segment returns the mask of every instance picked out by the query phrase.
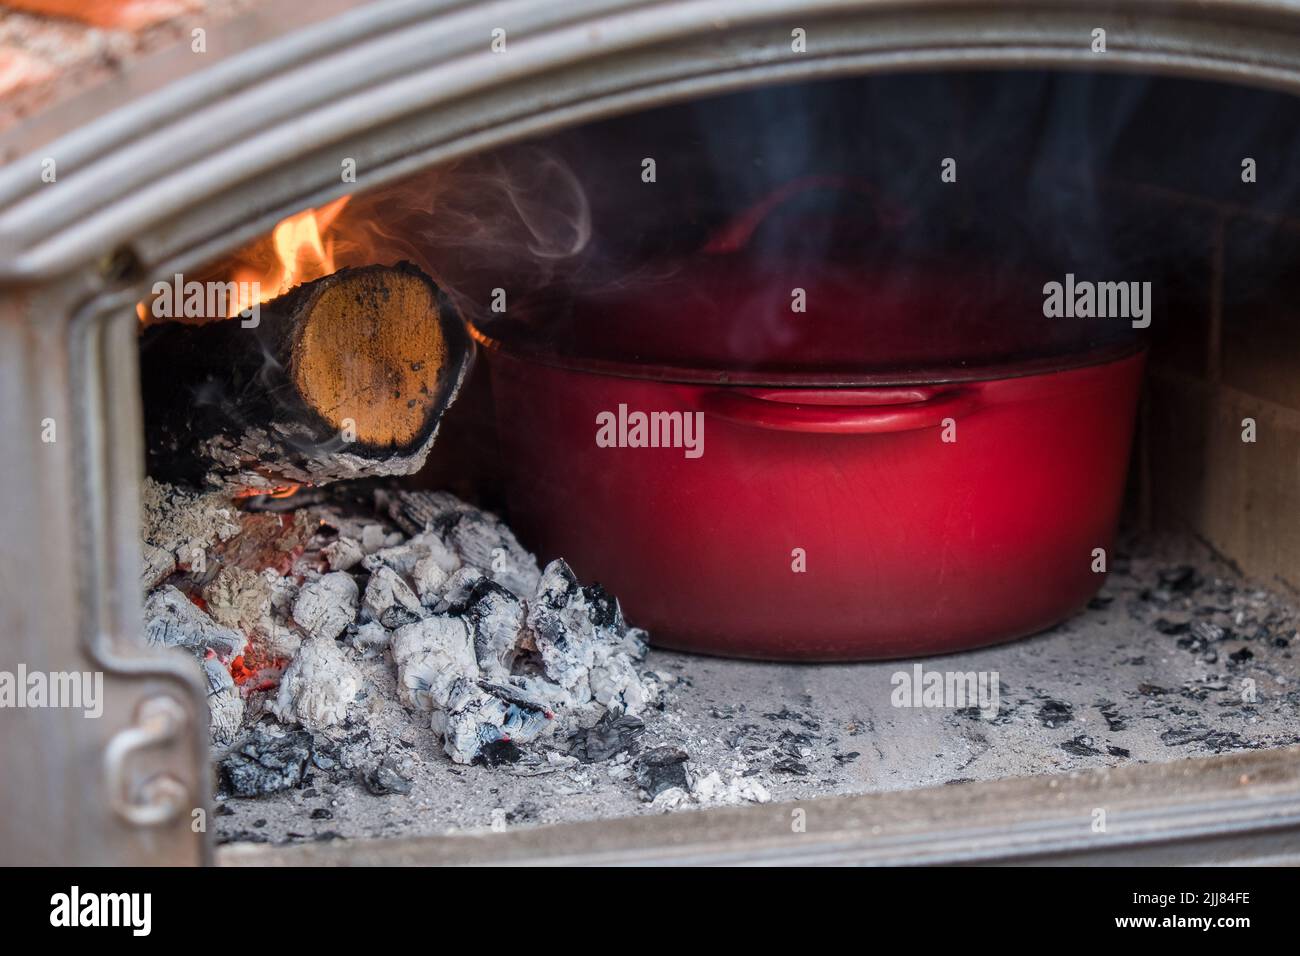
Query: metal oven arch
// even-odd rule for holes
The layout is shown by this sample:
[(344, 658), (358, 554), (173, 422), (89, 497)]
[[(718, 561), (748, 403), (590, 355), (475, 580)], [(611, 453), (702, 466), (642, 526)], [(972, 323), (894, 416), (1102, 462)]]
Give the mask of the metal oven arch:
[[(70, 133), (0, 171), (0, 283), (48, 278), (106, 258), (127, 243), (144, 271), (198, 261), (255, 235), (291, 211), (382, 182), (431, 164), (593, 118), (760, 84), (861, 73), (920, 69), (1049, 67), (1177, 74), (1300, 91), (1300, 5), (1255, 0), (1148, 0), (1136, 3), (948, 0), (579, 0), (558, 4), (505, 0), (475, 4), (402, 0), (365, 6), (216, 64)], [(66, 173), (56, 189), (40, 181), (40, 159), (53, 156)], [(358, 183), (341, 183), (339, 157), (356, 159)], [(806, 30), (807, 52), (792, 51), (791, 30)], [(1092, 52), (1093, 29), (1106, 29), (1106, 53)], [(504, 30), (505, 50), (493, 52), (494, 31)]]

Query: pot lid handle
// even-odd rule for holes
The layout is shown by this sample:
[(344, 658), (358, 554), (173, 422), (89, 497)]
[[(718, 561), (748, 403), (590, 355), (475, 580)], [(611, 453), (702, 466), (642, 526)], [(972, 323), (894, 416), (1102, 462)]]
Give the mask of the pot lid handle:
[(940, 426), (948, 419), (972, 413), (981, 407), (981, 391), (976, 384), (958, 386), (820, 390), (816, 389), (748, 389), (726, 388), (708, 391), (699, 396), (699, 407), (706, 413), (736, 424), (771, 430), (833, 434), (876, 434), (918, 430)]

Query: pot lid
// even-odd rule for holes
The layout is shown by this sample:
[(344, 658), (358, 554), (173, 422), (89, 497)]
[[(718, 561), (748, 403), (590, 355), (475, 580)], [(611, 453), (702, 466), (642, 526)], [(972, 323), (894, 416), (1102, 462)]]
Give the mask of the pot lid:
[(1044, 315), (1044, 282), (1005, 270), (978, 270), (958, 264), (887, 270), (832, 263), (798, 271), (747, 258), (703, 253), (660, 278), (631, 280), (593, 290), (553, 289), (509, 315), (481, 320), (475, 332), (482, 343), (551, 364), (661, 380), (727, 382), (737, 384), (872, 383), (958, 380), (1001, 374), (1021, 374), (1091, 363), (1138, 347), (1130, 319), (1050, 317)]

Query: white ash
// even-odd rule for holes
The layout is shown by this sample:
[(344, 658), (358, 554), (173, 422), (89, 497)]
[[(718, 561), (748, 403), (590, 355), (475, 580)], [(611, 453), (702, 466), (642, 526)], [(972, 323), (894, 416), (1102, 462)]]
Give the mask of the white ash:
[(350, 537), (341, 536), (333, 542), (321, 549), (322, 556), (326, 559), (329, 568), (334, 571), (348, 571), (360, 563), (365, 556), (365, 552), (360, 542)]
[(390, 646), (391, 632), (376, 621), (369, 621), (349, 628), (347, 642), (355, 650), (359, 652), (364, 659), (368, 659), (382, 653)]
[(269, 708), (280, 720), (299, 723), (308, 730), (319, 730), (344, 722), (349, 706), (362, 688), (362, 677), (355, 664), (349, 660), (342, 648), (331, 639), (317, 638), (304, 643), (282, 676), (277, 696)]
[(517, 657), (520, 637), (524, 627), (525, 610), (524, 603), (506, 588), (491, 581), (486, 581), (472, 592), (466, 615), (472, 626), (474, 635), (474, 651), (480, 669), (494, 679), (507, 678)]
[[(611, 645), (598, 645), (595, 652), (595, 663), (590, 667), (588, 676), (593, 698), (596, 703), (610, 711), (632, 714), (640, 713), (658, 697), (658, 691), (653, 684), (637, 672), (627, 651)], [(644, 655), (644, 650), (635, 659), (640, 660)]]
[(149, 595), (144, 610), (146, 640), (152, 644), (186, 649), (200, 661), (208, 692), (210, 740), (216, 747), (225, 747), (236, 739), (244, 717), (245, 704), (228, 670), (230, 664), (245, 648), (248, 639), (239, 631), (219, 624), (206, 614), (175, 587), (165, 586), (156, 589)]
[[(381, 507), (386, 507), (391, 518), (417, 542), (429, 538), (428, 532), (435, 532), (443, 550), (456, 554), (458, 565), (472, 566), (520, 596), (531, 595), (536, 589), (540, 574), (535, 558), (521, 546), (508, 526), (496, 516), (479, 510), (446, 492), (410, 494), (379, 492), (377, 499)], [(443, 568), (450, 574), (457, 567), (443, 563)]]
[(434, 616), (405, 626), (394, 632), (390, 645), (391, 655), (397, 667), (399, 694), (404, 704), (414, 709), (427, 711), (446, 710), (451, 707), (454, 684), (467, 680), (475, 685), (479, 675), (470, 629), (464, 620), (449, 616)]
[(370, 576), (362, 603), (364, 620), (377, 621), (387, 628), (393, 629), (418, 620), (426, 612), (418, 596), (399, 574), (387, 565), (379, 565)]
[[(597, 586), (584, 588), (562, 560), (541, 569), (503, 522), (446, 493), (380, 492), (375, 494), (377, 520), (356, 515), (365, 502), (317, 497), (297, 513), (316, 532), (303, 555), (293, 557), (291, 569), (217, 568), (203, 587), (211, 618), (173, 587), (163, 586), (150, 595), (163, 623), (179, 617), (185, 627), (154, 627), (199, 654), (215, 643), (223, 664), (251, 638), (254, 662), (241, 670), (257, 677), (238, 687), (221, 687), (213, 697), (213, 731), (229, 742), (240, 716), (229, 698), (242, 696), (245, 731), (269, 713), (283, 723), (330, 736), (384, 707), (356, 665), (390, 660), (395, 673), (393, 702), (442, 739), (442, 749), (455, 762), (513, 763), (526, 757), (520, 747), (536, 744), (528, 759), (569, 749), (574, 731), (597, 723), (604, 714), (634, 717), (659, 699), (661, 682), (636, 667), (647, 651), (643, 632), (626, 624), (616, 601)], [(364, 687), (370, 687), (365, 705), (353, 705)]]
[(245, 709), (245, 703), (228, 670), (215, 656), (203, 660), (203, 669), (208, 688), (209, 722), (210, 739), (219, 749), (228, 746), (236, 740), (242, 725)]
[(521, 547), (510, 530), (496, 517), (483, 512), (463, 512), (443, 535), (448, 545), (456, 550), (463, 564), (475, 567), (501, 585), (520, 595), (529, 594), (536, 590), (540, 574), (534, 557)]
[(596, 589), (583, 589), (566, 563), (557, 560), (548, 565), (537, 586), (537, 592), (529, 608), (527, 624), (549, 677), (567, 690), (578, 704), (593, 700), (603, 707), (635, 715), (656, 695), (644, 685), (630, 662), (645, 657), (645, 632), (627, 626), (615, 601)]
[[(424, 464), (439, 431), (436, 426), (418, 448), (407, 454), (393, 454), (383, 458), (362, 457), (347, 451), (340, 440), (322, 442), (315, 429), (302, 423), (277, 422), (269, 428), (249, 427), (236, 437), (222, 433), (198, 444), (197, 454), (215, 465), (209, 470), (208, 481), (216, 490), (224, 493), (254, 490), (269, 492), (288, 482), (304, 485), (322, 485), (337, 481), (415, 474)], [(277, 461), (276, 475), (272, 478), (263, 473), (266, 460)], [(468, 363), (461, 363), (458, 380), (452, 391), (453, 398), (460, 386)]]
[(150, 593), (144, 606), (145, 636), (150, 644), (184, 648), (194, 653), (202, 660), (210, 650), (223, 663), (227, 664), (242, 653), (247, 643), (247, 637), (238, 630), (220, 625), (175, 587), (166, 584)]
[(203, 590), (203, 597), (209, 614), (220, 624), (226, 627), (243, 629), (247, 632), (259, 626), (270, 616), (273, 573), (270, 577), (234, 566), (220, 568), (214, 578)]
[(301, 633), (292, 626), (271, 622), (259, 628), (253, 633), (253, 641), (264, 657), (273, 660), (286, 661), (292, 659), (301, 646), (303, 638)]
[(394, 545), (400, 541), (400, 536), (395, 536), (391, 538), (382, 525), (374, 524), (367, 524), (362, 528), (361, 545), (365, 554), (373, 554), (388, 544)]
[[(652, 650), (646, 661), (672, 688), (668, 707), (649, 710), (637, 748), (590, 765), (544, 741), (526, 747), (515, 764), (460, 766), (449, 762), (433, 733), (396, 701), (395, 670), (385, 654), (359, 661), (367, 681), (379, 688), (335, 735), (369, 734), (351, 751), (339, 747), (339, 762), (350, 757), (360, 771), (323, 771), (278, 793), (228, 801), (210, 823), (220, 842), (256, 839), (301, 844), (315, 839), (418, 838), (486, 828), (495, 808), (503, 808), (509, 828), (652, 815), (665, 807), (638, 799), (634, 770), (641, 751), (675, 745), (687, 751), (695, 782), (687, 800), (676, 794), (680, 811), (726, 806), (733, 798), (755, 803), (741, 793), (752, 779), (776, 802), (1040, 774), (1055, 774), (1298, 743), (1300, 694), (1299, 615), (1294, 598), (1240, 582), (1234, 592), (1223, 590), (1237, 577), (1192, 539), (1179, 537), (1170, 551), (1134, 555), (1131, 570), (1113, 572), (1096, 607), (1035, 639), (971, 652), (962, 668), (1002, 673), (1002, 713), (995, 721), (967, 713), (893, 707), (889, 698), (897, 661), (816, 666), (761, 664)], [(356, 779), (386, 758), (411, 756), (412, 794), (375, 798)], [(1158, 569), (1194, 562), (1206, 583), (1191, 592), (1170, 589), (1155, 578)], [(1048, 729), (1040, 716), (1044, 695), (1069, 704), (1075, 716), (1064, 726)], [(1205, 649), (1189, 626), (1202, 617), (1233, 633)], [(1245, 676), (1258, 680), (1265, 706), (1242, 706), (1238, 684)], [(810, 750), (807, 776), (775, 769), (788, 753)], [(1164, 733), (1203, 723), (1215, 737), (1171, 743)], [(1093, 738), (1100, 755), (1075, 755), (1061, 748), (1082, 732)], [(1254, 659), (1231, 665), (1231, 653), (1245, 646), (1255, 651)], [(728, 790), (719, 800), (710, 777), (715, 771)], [(307, 819), (318, 806), (332, 811), (329, 819)], [(1107, 726), (1112, 712), (1127, 721), (1121, 730)], [(1143, 683), (1171, 689), (1154, 698)], [(1110, 743), (1132, 752), (1128, 757), (1107, 751)], [(1219, 651), (1219, 664), (1205, 663), (1212, 650)]]
[(293, 619), (298, 626), (311, 637), (332, 641), (342, 633), (355, 619), (359, 594), (356, 582), (346, 572), (331, 572), (304, 586), (300, 592), (293, 606)]
[(427, 550), (412, 543), (404, 543), (382, 548), (364, 556), (361, 563), (365, 570), (373, 573), (382, 567), (387, 567), (406, 578), (412, 576), (417, 563), (428, 554)]
[(491, 745), (499, 743), (532, 743), (548, 729), (548, 719), (542, 711), (522, 709), (485, 690), (475, 686), (462, 677), (453, 682), (448, 708), (434, 711), (430, 726), (444, 738), (444, 751), (457, 763), (469, 763)]
[(363, 606), (370, 621), (384, 622), (396, 605), (406, 612), (418, 612), (409, 600), (389, 603), (388, 592), (405, 595), (392, 581), (414, 577), (424, 617), (394, 627), (389, 649), (398, 669), (399, 692), (405, 705), (430, 712), (430, 726), (444, 736), (444, 749), (455, 762), (471, 763), (489, 744), (563, 740), (578, 726), (594, 723), (607, 711), (636, 715), (657, 699), (662, 688), (652, 674), (640, 675), (634, 663), (646, 655), (645, 633), (627, 626), (616, 601), (597, 588), (583, 589), (564, 561), (552, 562), (543, 573), (502, 522), (445, 493), (381, 493), (376, 497), (411, 538), (401, 545), (374, 552), (362, 562), (373, 569)]
[[(558, 559), (537, 575), (520, 574), (509, 580), (537, 580), (537, 591), (525, 597), (489, 577), (472, 573), (469, 565), (453, 574), (442, 597), (453, 612), (426, 619), (427, 634), (416, 625), (394, 637), (393, 654), (399, 665), (400, 684), (411, 694), (423, 694), (434, 712), (430, 725), (444, 734), (446, 751), (456, 762), (471, 762), (488, 745), (500, 741), (527, 743), (597, 721), (605, 711), (635, 716), (659, 696), (658, 682), (638, 674), (632, 660), (644, 657), (646, 646), (641, 633), (627, 627), (615, 603), (597, 589), (584, 590), (566, 564)], [(429, 673), (438, 670), (443, 683), (431, 689)], [(454, 669), (459, 679), (447, 684), (446, 675)], [(408, 644), (415, 642), (420, 634), (419, 657)], [(462, 627), (450, 628), (449, 621), (459, 621)], [(427, 660), (436, 651), (436, 664)]]
[(220, 495), (189, 492), (146, 478), (142, 491), (142, 539), (143, 561), (141, 572), (141, 585), (147, 590), (158, 585), (180, 566), (187, 566), (193, 561), (196, 552), (205, 552), (215, 542), (228, 540), (240, 532), (238, 511), (230, 501)]
[(413, 568), (412, 577), (416, 593), (422, 604), (431, 607), (436, 606), (440, 596), (447, 584), (450, 573), (439, 558), (431, 555), (419, 559)]
[(715, 770), (697, 777), (692, 786), (691, 795), (702, 804), (717, 804), (734, 805), (748, 802), (767, 803), (771, 801), (771, 793), (761, 782), (753, 777), (734, 775), (724, 782), (719, 772)]
[(414, 571), (415, 576), (420, 574), (419, 564), (428, 563), (440, 569), (447, 576), (461, 568), (463, 563), (459, 555), (453, 550), (433, 531), (419, 532), (411, 538), (411, 544), (419, 548), (424, 554)]
[(298, 650), (303, 636), (289, 622), (290, 610), (298, 596), (298, 589), (285, 583), (286, 579), (268, 568), (259, 574), (231, 565), (219, 569), (214, 579), (203, 589), (203, 597), (209, 614), (220, 624), (242, 630), (267, 659), (290, 659)]
[(272, 579), (271, 596), (271, 610), (278, 620), (289, 621), (292, 607), (296, 600), (299, 588), (289, 577), (279, 575), (268, 569), (262, 573)]
[(409, 708), (431, 712), (430, 727), (444, 738), (444, 750), (456, 763), (472, 763), (485, 746), (500, 741), (529, 744), (551, 729), (550, 723), (554, 718), (553, 691), (525, 677), (513, 678), (497, 664), (489, 672), (502, 680), (498, 684), (484, 677), (474, 646), (472, 623), (465, 618), (449, 615), (435, 615), (396, 630), (391, 641), (391, 654), (397, 666), (399, 696)]

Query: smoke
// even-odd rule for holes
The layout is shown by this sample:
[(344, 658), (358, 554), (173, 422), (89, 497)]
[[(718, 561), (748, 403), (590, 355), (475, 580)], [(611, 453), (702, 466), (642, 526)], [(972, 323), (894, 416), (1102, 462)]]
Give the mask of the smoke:
[[(814, 286), (828, 268), (857, 277), (864, 295), (882, 289), (895, 300), (942, 281), (949, 312), (987, 313), (999, 299), (1009, 304), (1006, 321), (1039, 322), (1042, 284), (1070, 273), (1093, 280), (1154, 281), (1158, 304), (1176, 284), (1195, 285), (1221, 208), (1241, 206), (1264, 215), (1289, 212), (1300, 196), (1300, 168), (1288, 160), (1300, 142), (1300, 110), (1293, 99), (1276, 93), (1161, 77), (1012, 71), (872, 76), (757, 89), (605, 120), (418, 173), (398, 183), (358, 193), (341, 212), (331, 233), (338, 266), (410, 259), (435, 278), (468, 321), (561, 328), (582, 302), (634, 305), (685, 296), (697, 309), (717, 276), (751, 284), (710, 300), (715, 311), (741, 307), (748, 319), (730, 326), (724, 343), (735, 363), (777, 361), (801, 334), (790, 331), (789, 289)], [(1257, 185), (1244, 186), (1238, 177), (1243, 156), (1255, 156), (1263, 173)], [(716, 241), (748, 216), (754, 220), (729, 252), (719, 254)], [(647, 158), (657, 167), (652, 182), (641, 175)]]
[(572, 168), (552, 151), (535, 146), (521, 146), (439, 167), (356, 198), (339, 218), (335, 253), (340, 266), (410, 260), (434, 277), (465, 318), (475, 320), (488, 314), (501, 291), (507, 308), (550, 285), (560, 273), (581, 259), (592, 238), (591, 215), (585, 192)]

